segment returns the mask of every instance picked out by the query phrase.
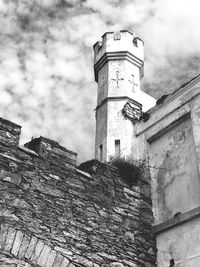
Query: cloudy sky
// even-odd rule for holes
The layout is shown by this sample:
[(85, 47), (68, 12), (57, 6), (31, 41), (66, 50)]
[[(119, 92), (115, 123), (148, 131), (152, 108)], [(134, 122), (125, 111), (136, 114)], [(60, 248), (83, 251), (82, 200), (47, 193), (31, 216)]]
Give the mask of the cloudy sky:
[(96, 103), (96, 86), (93, 75), (93, 52), (92, 47), (105, 31), (115, 31), (123, 29), (128, 29), (136, 33), (145, 41), (145, 75), (142, 85), (144, 90), (156, 98), (175, 89), (200, 72), (200, 21), (199, 16), (200, 0), (79, 0), (0, 0), (0, 116), (13, 121), (23, 126), (21, 140), (22, 144), (30, 140), (32, 136), (37, 137), (41, 135), (57, 140), (61, 145), (79, 153), (79, 162), (93, 158), (94, 151), (95, 109)]

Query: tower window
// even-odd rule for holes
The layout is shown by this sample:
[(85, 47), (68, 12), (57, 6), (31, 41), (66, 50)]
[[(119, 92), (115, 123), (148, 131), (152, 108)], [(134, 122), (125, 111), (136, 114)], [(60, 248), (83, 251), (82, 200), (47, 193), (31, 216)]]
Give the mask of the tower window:
[(118, 139), (116, 140), (115, 141), (115, 156), (119, 157), (120, 155), (120, 140)]
[(99, 160), (102, 161), (103, 159), (103, 147), (102, 143), (99, 147)]

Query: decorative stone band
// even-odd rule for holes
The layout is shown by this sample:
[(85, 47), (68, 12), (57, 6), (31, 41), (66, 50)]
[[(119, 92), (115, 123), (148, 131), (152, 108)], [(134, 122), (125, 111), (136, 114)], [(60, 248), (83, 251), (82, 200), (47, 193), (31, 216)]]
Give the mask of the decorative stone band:
[(109, 101), (128, 101), (133, 104), (137, 106), (140, 109), (142, 109), (142, 104), (141, 104), (138, 102), (129, 97), (125, 96), (118, 96), (114, 97), (109, 97), (105, 98), (96, 108), (96, 111), (98, 111), (103, 105)]
[(7, 264), (15, 264), (24, 262), (24, 266), (29, 267), (37, 265), (43, 267), (76, 267), (68, 258), (64, 256), (58, 251), (59, 247), (52, 248), (43, 242), (43, 240), (38, 238), (34, 236), (30, 236), (5, 224), (1, 224), (0, 237), (0, 267), (3, 258), (3, 266), (7, 266)]
[(144, 74), (144, 62), (140, 59), (128, 51), (121, 51), (119, 52), (105, 52), (103, 56), (95, 63), (94, 68), (95, 77), (95, 81), (98, 82), (98, 73), (99, 71), (108, 61), (113, 60), (126, 60), (138, 67), (140, 68), (140, 78), (141, 80)]

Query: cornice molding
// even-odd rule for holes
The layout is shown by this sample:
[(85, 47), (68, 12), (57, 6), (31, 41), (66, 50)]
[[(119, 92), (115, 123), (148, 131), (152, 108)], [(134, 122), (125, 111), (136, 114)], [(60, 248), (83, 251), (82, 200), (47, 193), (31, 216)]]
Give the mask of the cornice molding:
[(174, 228), (182, 224), (195, 219), (199, 217), (200, 217), (200, 207), (198, 207), (191, 210), (181, 214), (178, 216), (165, 221), (159, 224), (153, 226), (153, 230), (156, 235), (157, 235), (163, 232), (167, 231), (172, 228)]
[(149, 110), (150, 115), (151, 114), (155, 113), (164, 107), (170, 102), (171, 102), (178, 97), (182, 95), (186, 92), (187, 92), (197, 84), (200, 80), (200, 75), (198, 75), (198, 76), (194, 78), (194, 79), (190, 81), (184, 86), (182, 86), (177, 89), (167, 96), (164, 102), (159, 106), (160, 105), (153, 107), (153, 108)]
[[(141, 124), (137, 131), (136, 136), (138, 136), (142, 134), (162, 121), (162, 120), (176, 111), (179, 110), (189, 102), (196, 97), (200, 95), (200, 87), (195, 87), (195, 86), (200, 80), (200, 75), (194, 78), (194, 79), (184, 86), (179, 88), (170, 94), (161, 105), (156, 106), (146, 112), (148, 113), (149, 111), (150, 116), (149, 120), (146, 122), (141, 123)], [(165, 110), (165, 108), (170, 104), (172, 108), (168, 111), (162, 113), (161, 111)], [(157, 117), (157, 115), (159, 111), (162, 115), (161, 116)], [(183, 98), (184, 100), (181, 99)]]
[(138, 102), (127, 96), (118, 96), (114, 97), (108, 97), (103, 100), (96, 108), (96, 110), (95, 108), (96, 112), (105, 104), (109, 101), (117, 101), (126, 100), (131, 102), (131, 103), (136, 105), (140, 108), (142, 108), (142, 104), (141, 104)]
[(105, 52), (102, 57), (98, 60), (96, 62), (94, 65), (95, 81), (98, 82), (98, 72), (108, 61), (113, 60), (126, 60), (138, 67), (140, 68), (140, 73), (142, 79), (143, 75), (143, 71), (144, 61), (143, 61), (128, 51), (118, 51), (116, 52)]

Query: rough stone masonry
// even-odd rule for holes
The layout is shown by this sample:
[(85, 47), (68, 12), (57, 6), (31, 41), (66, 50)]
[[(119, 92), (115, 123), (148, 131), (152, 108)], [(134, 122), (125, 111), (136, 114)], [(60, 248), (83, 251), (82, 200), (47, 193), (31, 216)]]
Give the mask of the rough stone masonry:
[(64, 148), (56, 142), (43, 137), (33, 139), (23, 147), (19, 146), (20, 131), (21, 127), (14, 123), (0, 118), (0, 246), (0, 267), (29, 267), (33, 266), (50, 267), (71, 267), (75, 266), (102, 267), (144, 266), (149, 267), (155, 266), (155, 241), (151, 227), (153, 218), (151, 208), (149, 177), (148, 171), (144, 171), (137, 184), (131, 187), (122, 180), (117, 169), (110, 165), (93, 160), (76, 167), (76, 160), (77, 154)]

